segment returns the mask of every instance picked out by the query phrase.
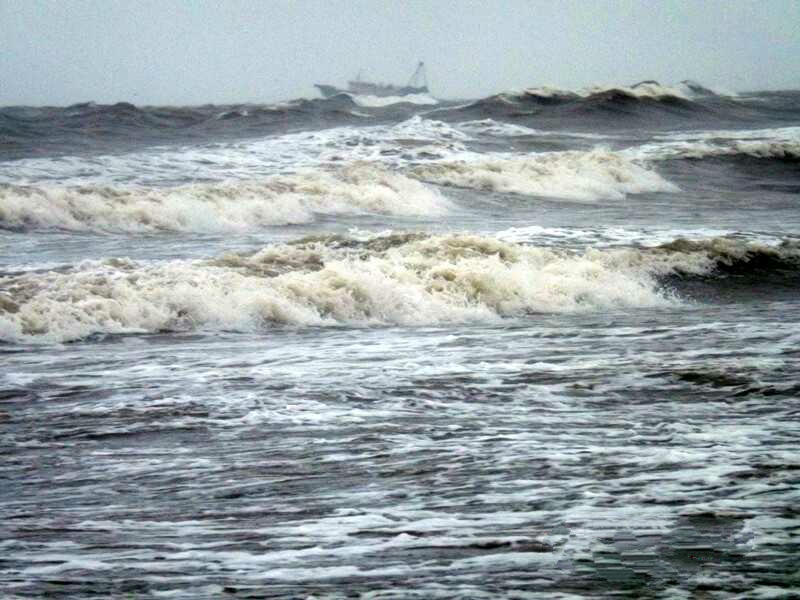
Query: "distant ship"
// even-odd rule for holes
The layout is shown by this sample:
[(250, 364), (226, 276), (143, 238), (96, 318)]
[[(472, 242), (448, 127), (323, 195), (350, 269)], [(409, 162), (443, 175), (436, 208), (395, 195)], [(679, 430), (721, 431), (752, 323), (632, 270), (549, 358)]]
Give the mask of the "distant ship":
[(429, 92), (425, 70), (424, 63), (420, 61), (407, 85), (403, 86), (388, 84), (375, 83), (362, 80), (360, 72), (355, 80), (348, 81), (347, 90), (335, 86), (323, 84), (314, 84), (325, 98), (342, 93), (383, 97), (394, 96), (403, 96), (417, 94), (424, 94)]

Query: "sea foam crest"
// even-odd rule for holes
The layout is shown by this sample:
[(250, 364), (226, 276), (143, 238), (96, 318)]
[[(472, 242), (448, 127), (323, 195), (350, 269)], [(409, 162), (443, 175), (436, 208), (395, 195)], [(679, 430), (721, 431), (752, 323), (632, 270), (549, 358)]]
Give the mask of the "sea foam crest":
[(177, 261), (153, 265), (119, 260), (83, 264), (68, 272), (31, 273), (0, 279), (0, 340), (59, 341), (78, 339), (94, 333), (155, 332), (166, 330), (264, 330), (278, 323), (302, 326), (399, 324), (416, 325), (490, 320), (536, 312), (572, 312), (671, 304), (639, 258), (596, 251), (571, 253), (507, 243), (494, 238), (471, 235), (431, 236), (411, 234), (372, 238), (361, 242), (351, 239), (323, 239), (271, 246), (253, 255), (230, 254), (210, 261)]
[(708, 157), (745, 156), (757, 158), (796, 160), (800, 157), (800, 126), (744, 130), (715, 130), (672, 133), (654, 135), (656, 141), (624, 150), (622, 154), (636, 160), (699, 159)]
[(121, 187), (90, 185), (79, 187), (33, 186), (0, 186), (0, 227), (17, 229), (48, 228), (95, 231), (182, 231), (203, 232), (243, 230), (257, 226), (293, 224), (313, 221), (316, 214), (343, 214), (372, 213), (413, 216), (441, 215), (447, 211), (448, 202), (435, 190), (414, 179), (375, 165), (359, 163), (335, 170), (314, 170), (292, 175), (274, 176), (255, 181), (187, 185), (169, 188)]
[(20, 274), (0, 278), (0, 340), (54, 342), (78, 339), (93, 334), (198, 330), (266, 331), (274, 325), (313, 326), (346, 325), (422, 325), (474, 321), (488, 321), (534, 313), (567, 313), (643, 307), (678, 306), (681, 301), (663, 288), (664, 278), (743, 274), (761, 277), (765, 269), (797, 273), (800, 268), (800, 245), (794, 240), (771, 245), (730, 238), (691, 240), (679, 239), (654, 247), (575, 251), (515, 244), (487, 236), (469, 235), (429, 236), (420, 232), (359, 238), (329, 236), (273, 245), (253, 254), (227, 254), (211, 260), (148, 264), (122, 259), (83, 263), (68, 271)]
[(602, 85), (592, 86), (581, 91), (580, 95), (585, 97), (608, 92), (619, 92), (633, 97), (640, 98), (658, 99), (669, 98), (678, 98), (684, 100), (690, 100), (690, 96), (675, 87), (667, 86), (654, 81), (645, 81), (632, 86), (612, 86)]
[(689, 101), (693, 95), (690, 89), (683, 85), (676, 87), (663, 85), (655, 81), (644, 81), (633, 85), (594, 85), (579, 89), (572, 90), (548, 85), (527, 88), (520, 91), (507, 92), (506, 94), (513, 97), (531, 96), (546, 99), (570, 99), (585, 98), (610, 92), (615, 92), (637, 98), (645, 99), (645, 98), (658, 100), (671, 97)]
[(622, 199), (628, 194), (648, 192), (670, 192), (679, 190), (676, 186), (662, 178), (659, 174), (615, 152), (596, 150), (588, 152), (575, 151), (534, 154), (520, 158), (508, 158), (469, 162), (465, 161), (432, 163), (411, 168), (410, 174), (423, 180), (441, 185), (533, 196), (542, 196), (587, 201), (603, 199)]
[(458, 124), (459, 129), (471, 134), (475, 134), (486, 135), (496, 137), (513, 137), (551, 134), (551, 132), (543, 132), (527, 127), (515, 124), (506, 123), (492, 119), (483, 119), (463, 122)]
[(698, 159), (720, 157), (734, 157), (738, 156), (765, 159), (774, 159), (794, 161), (800, 160), (800, 139), (779, 139), (745, 140), (731, 140), (670, 142), (648, 145), (628, 151), (631, 155), (652, 160), (681, 159)]
[(302, 169), (335, 168), (342, 164), (356, 161), (378, 163), (393, 167), (401, 167), (411, 162), (457, 158), (466, 153), (465, 142), (471, 139), (469, 134), (441, 121), (416, 116), (396, 124), (355, 127), (343, 126), (320, 130), (296, 132), (254, 140), (217, 143), (176, 148), (172, 147), (153, 148), (144, 151), (110, 155), (27, 158), (15, 161), (13, 169), (0, 170), (0, 183), (24, 185), (49, 180), (58, 180), (64, 185), (102, 185), (122, 183), (147, 186), (172, 184), (188, 177), (204, 181), (254, 180)]
[(387, 96), (359, 95), (349, 94), (356, 104), (363, 107), (382, 107), (389, 106), (394, 104), (407, 103), (419, 105), (436, 105), (440, 102), (428, 94), (410, 94), (402, 96)]

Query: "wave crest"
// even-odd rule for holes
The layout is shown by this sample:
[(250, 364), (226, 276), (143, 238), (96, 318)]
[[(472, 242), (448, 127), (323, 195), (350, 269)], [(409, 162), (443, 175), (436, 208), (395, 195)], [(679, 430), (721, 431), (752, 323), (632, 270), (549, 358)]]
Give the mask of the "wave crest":
[(682, 142), (659, 144), (642, 148), (638, 153), (650, 159), (698, 159), (724, 157), (745, 157), (761, 159), (772, 159), (790, 161), (800, 160), (800, 140), (780, 139), (771, 140), (746, 140)]
[(630, 86), (618, 85), (596, 85), (576, 90), (565, 89), (552, 86), (545, 86), (529, 88), (515, 94), (518, 98), (525, 98), (558, 99), (566, 100), (591, 97), (611, 93), (621, 94), (633, 98), (658, 100), (668, 98), (675, 98), (687, 101), (691, 99), (689, 95), (680, 89), (663, 85), (653, 80), (646, 80)]
[(167, 188), (137, 188), (90, 185), (76, 188), (6, 185), (0, 187), (0, 228), (15, 229), (48, 228), (82, 231), (181, 231), (204, 232), (243, 230), (257, 226), (293, 224), (314, 221), (314, 214), (340, 214), (373, 213), (412, 216), (440, 215), (446, 213), (448, 203), (439, 193), (416, 180), (378, 166), (361, 163), (330, 171), (317, 170), (299, 174), (269, 177), (264, 180), (223, 184), (198, 184)]
[(647, 271), (598, 251), (576, 254), (506, 243), (494, 238), (470, 235), (426, 236), (412, 234), (361, 241), (317, 240), (273, 246), (253, 255), (230, 255), (210, 261), (182, 261), (153, 265), (118, 260), (82, 265), (68, 272), (26, 274), (0, 279), (0, 340), (56, 341), (73, 340), (94, 334), (196, 329), (254, 331), (276, 324), (303, 326), (393, 324), (414, 325), (491, 320), (534, 312), (568, 312), (670, 304)]
[(673, 192), (679, 189), (653, 171), (624, 157), (620, 153), (598, 150), (589, 152), (572, 151), (537, 154), (518, 159), (498, 159), (489, 161), (433, 163), (416, 167), (409, 171), (412, 175), (426, 181), (442, 185), (506, 193), (513, 193), (532, 196), (545, 196), (577, 200), (622, 199), (628, 194), (648, 192)]
[(84, 263), (68, 271), (24, 274), (0, 278), (0, 340), (53, 342), (78, 339), (94, 334), (196, 330), (264, 331), (277, 324), (297, 326), (370, 325), (423, 325), (475, 321), (483, 322), (535, 313), (569, 313), (616, 309), (680, 305), (669, 284), (677, 280), (724, 282), (737, 275), (767, 283), (777, 273), (795, 287), (800, 273), (800, 243), (795, 240), (772, 246), (734, 238), (678, 239), (656, 247), (574, 251), (524, 245), (480, 235), (429, 235), (422, 233), (395, 233), (360, 239), (338, 236), (324, 236), (270, 246), (251, 254), (232, 253), (210, 260), (147, 264), (121, 259)]
[(756, 275), (760, 273), (789, 272), (797, 274), (800, 269), (800, 242), (787, 240), (777, 245), (768, 245), (755, 242), (722, 237), (701, 240), (691, 240), (680, 238), (656, 247), (653, 251), (658, 255), (667, 255), (673, 257), (687, 257), (678, 261), (673, 269), (675, 274), (708, 276), (723, 275)]

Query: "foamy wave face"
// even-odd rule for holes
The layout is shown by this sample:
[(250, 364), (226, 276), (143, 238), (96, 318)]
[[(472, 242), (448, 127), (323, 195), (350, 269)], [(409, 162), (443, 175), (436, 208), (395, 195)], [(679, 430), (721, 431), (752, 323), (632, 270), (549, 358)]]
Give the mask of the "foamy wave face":
[(523, 126), (490, 119), (482, 119), (462, 122), (457, 124), (458, 129), (472, 135), (482, 135), (501, 138), (508, 138), (528, 136), (571, 138), (601, 140), (607, 141), (615, 137), (613, 134), (600, 134), (581, 132), (573, 132), (560, 130), (554, 131), (537, 130)]
[(464, 122), (458, 124), (459, 129), (471, 133), (496, 137), (511, 137), (541, 135), (548, 135), (533, 129), (523, 126), (501, 122), (491, 119), (483, 119)]
[(648, 192), (671, 192), (679, 189), (654, 172), (613, 152), (603, 151), (581, 152), (571, 151), (538, 154), (516, 159), (501, 159), (479, 162), (464, 162), (434, 163), (413, 168), (410, 173), (420, 179), (442, 185), (489, 191), (561, 198), (588, 201), (602, 199), (622, 199), (628, 194)]
[(652, 82), (644, 82), (631, 86), (595, 86), (585, 89), (580, 93), (584, 97), (607, 92), (620, 92), (633, 97), (640, 98), (660, 99), (672, 97), (684, 100), (691, 99), (682, 91), (673, 87), (662, 85), (654, 81)]
[(253, 180), (303, 169), (335, 168), (339, 165), (356, 161), (378, 163), (397, 168), (416, 161), (455, 159), (468, 153), (464, 143), (471, 138), (468, 134), (442, 122), (417, 116), (397, 124), (360, 127), (345, 126), (322, 130), (286, 134), (253, 141), (229, 142), (178, 148), (158, 148), (118, 155), (50, 157), (25, 159), (14, 162), (14, 169), (0, 170), (0, 183), (23, 185), (56, 179), (64, 185), (106, 185), (111, 184), (170, 185), (189, 176), (205, 181)]
[(659, 141), (627, 149), (622, 154), (639, 160), (662, 160), (688, 158), (693, 159), (700, 159), (708, 157), (731, 156), (741, 155), (757, 158), (770, 158), (796, 160), (800, 155), (800, 126), (747, 130), (717, 130), (663, 134), (654, 136)]
[(578, 97), (581, 92), (549, 85), (545, 85), (543, 86), (539, 86), (527, 88), (520, 92), (514, 92), (520, 96), (522, 94), (535, 96), (543, 98), (563, 98)]
[(712, 130), (659, 134), (652, 136), (656, 139), (669, 142), (714, 141), (725, 141), (748, 140), (759, 141), (772, 140), (776, 141), (785, 140), (800, 140), (800, 126), (744, 130), (740, 129), (728, 130)]
[(0, 340), (57, 341), (78, 339), (94, 333), (150, 332), (199, 329), (251, 331), (264, 330), (277, 323), (304, 326), (386, 324), (415, 325), (491, 320), (534, 312), (568, 312), (665, 305), (673, 301), (664, 296), (637, 254), (601, 252), (569, 253), (502, 242), (493, 238), (467, 235), (426, 237), (418, 233), (371, 238), (365, 241), (338, 238), (272, 246), (251, 256), (230, 254), (208, 262), (182, 261), (153, 265), (117, 260), (81, 265), (71, 272), (20, 275), (0, 279)]
[(294, 224), (313, 221), (315, 214), (341, 214), (372, 213), (411, 216), (429, 216), (445, 214), (448, 202), (436, 191), (415, 180), (374, 165), (356, 164), (334, 171), (311, 171), (301, 174), (270, 177), (258, 182), (190, 185), (171, 188), (131, 188), (88, 186), (79, 188), (0, 186), (0, 227), (21, 229), (36, 228), (99, 231), (180, 231), (203, 232), (243, 230), (259, 226)]
[(696, 159), (739, 156), (765, 159), (800, 160), (800, 140), (780, 139), (771, 140), (732, 140), (675, 142), (660, 144), (654, 144), (631, 150), (629, 154), (652, 160), (685, 159)]
[(688, 87), (682, 85), (678, 88), (664, 85), (654, 81), (645, 81), (631, 86), (617, 85), (595, 85), (575, 90), (560, 88), (553, 86), (543, 86), (528, 88), (522, 91), (507, 92), (512, 96), (532, 96), (549, 99), (554, 98), (568, 99), (573, 98), (584, 98), (609, 92), (615, 92), (638, 98), (662, 99), (671, 97), (689, 101), (692, 94)]
[(727, 237), (717, 237), (697, 240), (679, 238), (655, 247), (653, 255), (659, 265), (670, 263), (665, 272), (693, 275), (707, 275), (718, 268), (728, 269), (734, 267), (744, 270), (750, 265), (755, 265), (755, 271), (771, 269), (764, 264), (768, 262), (781, 269), (795, 271), (800, 267), (800, 243), (796, 240), (773, 240), (768, 243), (757, 242)]

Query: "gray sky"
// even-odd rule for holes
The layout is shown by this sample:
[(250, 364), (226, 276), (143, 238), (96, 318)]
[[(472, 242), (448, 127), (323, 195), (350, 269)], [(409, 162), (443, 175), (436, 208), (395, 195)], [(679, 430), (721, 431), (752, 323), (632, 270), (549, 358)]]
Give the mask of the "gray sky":
[(361, 68), (374, 79), (405, 83), (419, 58), (426, 61), (432, 93), (444, 97), (478, 97), (504, 90), (547, 84), (573, 88), (594, 84), (629, 83), (652, 78), (667, 84), (687, 78), (733, 90), (800, 87), (800, 0), (725, 1), (523, 0), (482, 1), (436, 0), (299, 0), (295, 2), (267, 0), (0, 0), (0, 104), (64, 104), (92, 100), (100, 102), (130, 101), (139, 104), (195, 104), (277, 100), (316, 95), (313, 82), (342, 84)]

